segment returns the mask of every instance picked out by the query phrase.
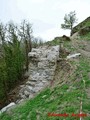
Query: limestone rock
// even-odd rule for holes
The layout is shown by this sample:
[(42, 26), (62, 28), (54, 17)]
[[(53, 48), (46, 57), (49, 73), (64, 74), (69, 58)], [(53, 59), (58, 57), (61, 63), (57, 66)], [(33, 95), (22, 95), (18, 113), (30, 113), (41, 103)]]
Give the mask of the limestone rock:
[(29, 99), (33, 98), (34, 96), (35, 95), (31, 94), (29, 95)]
[(77, 58), (76, 57), (81, 55), (81, 53), (77, 53), (75, 54), (74, 54), (67, 56), (67, 59), (73, 58)]
[(33, 86), (34, 87), (36, 83), (31, 81), (27, 81), (26, 84), (26, 85)]
[(16, 105), (13, 101), (12, 103), (11, 103), (5, 107), (1, 109), (0, 113), (2, 113), (6, 111)]
[(27, 98), (30, 94), (29, 92), (25, 90), (24, 93)]
[(31, 52), (27, 55), (31, 58), (38, 58), (39, 56), (40, 55), (35, 52)]

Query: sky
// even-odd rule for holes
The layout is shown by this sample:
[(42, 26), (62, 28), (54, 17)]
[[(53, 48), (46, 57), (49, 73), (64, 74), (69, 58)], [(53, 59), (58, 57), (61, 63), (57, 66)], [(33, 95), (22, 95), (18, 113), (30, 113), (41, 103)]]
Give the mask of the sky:
[(75, 10), (76, 12), (76, 17), (78, 18), (78, 22), (77, 24), (85, 19), (90, 16), (90, 0), (0, 0), (0, 21), (4, 22), (2, 23), (7, 23), (7, 22), (12, 20), (16, 23), (20, 23), (23, 19), (29, 20), (28, 21), (32, 24), (33, 34), (35, 37), (40, 37), (44, 40), (46, 41), (51, 40), (55, 37), (60, 36), (64, 35), (62, 34), (68, 35), (70, 34), (70, 30), (65, 30), (61, 29), (61, 25), (64, 21), (63, 19), (66, 13), (67, 15), (70, 12)]

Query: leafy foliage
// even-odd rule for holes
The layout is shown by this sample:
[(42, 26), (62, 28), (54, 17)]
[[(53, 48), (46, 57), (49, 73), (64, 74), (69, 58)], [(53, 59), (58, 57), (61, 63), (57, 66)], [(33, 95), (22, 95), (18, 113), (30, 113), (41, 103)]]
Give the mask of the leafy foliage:
[(64, 24), (61, 24), (61, 28), (64, 29), (70, 29), (71, 31), (71, 36), (72, 34), (72, 30), (75, 23), (77, 22), (76, 15), (75, 11), (70, 12), (69, 14), (65, 14), (64, 19)]
[[(22, 33), (22, 35), (19, 34), (21, 29), (16, 25), (12, 22), (9, 22), (5, 27), (1, 22), (0, 27), (0, 41), (1, 39), (0, 43), (1, 51), (2, 57), (0, 57), (0, 108), (3, 101), (4, 103), (6, 98), (7, 101), (9, 101), (8, 97), (8, 93), (15, 85), (17, 83), (22, 79), (22, 74), (23, 76), (24, 69), (23, 69), (25, 65), (26, 59), (28, 57), (28, 53), (31, 48), (29, 46), (31, 46), (31, 39), (29, 35), (31, 35), (31, 33), (29, 33), (31, 29), (31, 27), (29, 23), (25, 23), (25, 28), (24, 28), (26, 33)], [(24, 47), (24, 49), (23, 50), (23, 46), (26, 46), (27, 44), (28, 48), (27, 55), (26, 57), (26, 47)], [(28, 37), (25, 37), (25, 40), (28, 42), (26, 43), (24, 42), (24, 38), (23, 37), (24, 35)], [(23, 39), (19, 39), (22, 38), (23, 38)], [(30, 43), (29, 41), (30, 39)]]

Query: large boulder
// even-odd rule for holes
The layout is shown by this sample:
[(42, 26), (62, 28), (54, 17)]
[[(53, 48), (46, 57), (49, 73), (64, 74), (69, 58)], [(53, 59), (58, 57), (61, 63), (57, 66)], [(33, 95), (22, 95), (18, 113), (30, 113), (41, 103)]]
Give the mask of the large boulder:
[(13, 108), (13, 106), (17, 105), (13, 102), (9, 104), (5, 107), (0, 110), (0, 114), (9, 110), (12, 108)]
[(65, 35), (63, 35), (62, 38), (63, 41), (71, 41), (70, 37), (69, 37)]
[[(77, 32), (78, 32), (82, 29), (89, 26), (90, 24), (90, 17), (87, 18), (83, 21), (74, 27), (72, 31), (72, 35)], [(84, 30), (83, 34), (85, 32)]]

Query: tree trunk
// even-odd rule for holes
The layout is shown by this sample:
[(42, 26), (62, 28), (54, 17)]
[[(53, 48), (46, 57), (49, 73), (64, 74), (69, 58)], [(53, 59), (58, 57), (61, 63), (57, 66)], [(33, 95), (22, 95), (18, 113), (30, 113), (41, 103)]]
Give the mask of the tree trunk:
[(72, 32), (73, 28), (71, 23), (71, 31), (70, 36), (72, 36)]
[(28, 63), (29, 65), (28, 56), (28, 44), (27, 40), (25, 40), (25, 44), (26, 54), (26, 69), (28, 72)]
[(29, 52), (31, 52), (32, 48), (31, 36), (29, 34)]

